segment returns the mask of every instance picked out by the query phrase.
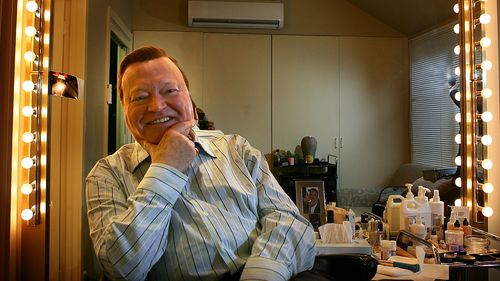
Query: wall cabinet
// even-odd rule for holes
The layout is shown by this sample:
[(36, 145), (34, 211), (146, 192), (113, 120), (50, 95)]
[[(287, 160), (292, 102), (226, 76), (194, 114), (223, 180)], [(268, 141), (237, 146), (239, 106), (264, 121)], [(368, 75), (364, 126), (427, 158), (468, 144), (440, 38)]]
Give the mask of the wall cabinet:
[[(340, 87), (340, 136), (342, 140), (342, 147), (339, 154), (339, 194), (345, 194), (342, 198), (349, 204), (360, 206), (366, 206), (376, 201), (379, 189), (385, 186), (394, 172), (400, 165), (409, 161), (409, 113), (408, 50), (407, 39), (401, 38), (341, 37), (339, 43), (340, 55), (339, 59)], [(350, 190), (354, 192), (347, 193), (342, 191)]]
[(295, 145), (300, 145), (301, 139), (305, 136), (313, 136), (317, 139), (318, 145), (316, 153), (317, 158), (327, 158), (327, 154), (338, 154), (333, 145), (334, 138), (339, 136), (339, 124), (340, 120), (339, 109), (339, 37), (311, 36), (272, 36), (272, 47), (272, 138), (273, 148), (277, 148), (294, 151)]
[(135, 32), (136, 45), (153, 44), (173, 49), (182, 66), (188, 64), (186, 71), (191, 83), (191, 88), (201, 92), (192, 93), (198, 103), (215, 123), (216, 127), (227, 133), (238, 133), (244, 136), (256, 147), (266, 154), (277, 148), (293, 151), (305, 135), (315, 136), (318, 143), (316, 158), (326, 158), (331, 154), (338, 156), (338, 199), (340, 204), (355, 206), (367, 206), (375, 202), (379, 191), (385, 184), (399, 165), (409, 161), (408, 126), (409, 91), (408, 74), (408, 51), (407, 40), (403, 38), (387, 38), (272, 35), (206, 33), (154, 32), (154, 36), (145, 32)]
[(271, 125), (270, 121), (271, 117), (271, 37), (267, 35), (249, 35), (205, 33), (204, 38), (204, 64), (203, 107), (210, 119), (214, 121), (216, 127), (222, 130), (227, 134), (239, 134), (245, 137), (253, 145), (265, 153), (271, 151)]

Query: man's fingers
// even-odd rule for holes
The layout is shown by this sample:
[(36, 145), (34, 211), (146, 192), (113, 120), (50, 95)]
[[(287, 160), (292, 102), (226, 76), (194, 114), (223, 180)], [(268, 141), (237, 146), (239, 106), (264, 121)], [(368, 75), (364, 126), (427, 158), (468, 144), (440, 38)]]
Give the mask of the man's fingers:
[(196, 121), (194, 120), (187, 120), (189, 121), (185, 121), (179, 122), (173, 125), (170, 129), (173, 130), (177, 131), (177, 132), (186, 136), (190, 133), (190, 131), (195, 124)]

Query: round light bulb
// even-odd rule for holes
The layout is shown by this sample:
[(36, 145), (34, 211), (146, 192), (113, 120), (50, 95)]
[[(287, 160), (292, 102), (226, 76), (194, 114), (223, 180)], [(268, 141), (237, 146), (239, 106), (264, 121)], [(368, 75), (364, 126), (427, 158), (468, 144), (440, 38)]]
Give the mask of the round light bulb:
[(21, 217), (22, 219), (27, 221), (33, 218), (34, 215), (32, 210), (30, 209), (24, 209), (21, 213)]
[(484, 88), (481, 92), (481, 96), (485, 98), (488, 98), (492, 96), (492, 90), (489, 88)]
[(457, 144), (461, 144), (461, 134), (457, 134), (454, 139)]
[(27, 26), (25, 29), (25, 34), (30, 37), (32, 37), (36, 35), (37, 31), (35, 27), (31, 26)]
[(34, 134), (30, 132), (25, 132), (24, 134), (23, 132), (22, 138), (23, 142), (28, 143), (32, 142), (34, 139)]
[(455, 164), (458, 166), (461, 166), (461, 156), (456, 156), (454, 162), (455, 160)]
[(459, 198), (455, 200), (454, 203), (455, 206), (462, 206), (462, 200)]
[(33, 91), (35, 87), (35, 85), (31, 80), (27, 80), (22, 83), (22, 87), (24, 91), (29, 92)]
[(456, 113), (454, 118), (457, 123), (460, 123), (461, 121), (461, 114), (460, 113)]
[(456, 92), (454, 96), (455, 100), (460, 101), (461, 95), (461, 93), (460, 92)]
[(486, 111), (481, 114), (481, 118), (484, 122), (488, 122), (492, 121), (493, 117), (493, 114), (490, 112)]
[(454, 180), (456, 181), (454, 182), (457, 187), (461, 187), (461, 181), (462, 183), (461, 178), (462, 177), (458, 177)]
[(493, 214), (493, 209), (491, 207), (487, 206), (482, 208), (482, 212), (485, 217), (491, 217)]
[(26, 4), (26, 9), (30, 12), (36, 12), (38, 8), (38, 3), (37, 5), (36, 1), (28, 1)]
[(457, 55), (461, 54), (460, 53), (460, 46), (458, 45), (454, 47), (454, 53)]
[(491, 39), (487, 37), (483, 37), (480, 41), (480, 45), (484, 48), (486, 48), (490, 46), (491, 44)]
[(492, 192), (493, 192), (494, 188), (494, 186), (490, 183), (487, 183), (483, 184), (482, 188), (484, 192), (488, 194)]
[(454, 71), (455, 75), (459, 76), (460, 74), (460, 68), (458, 67), (456, 67)]
[(27, 51), (24, 55), (24, 59), (28, 62), (33, 62), (36, 58), (36, 54), (32, 51)]
[(453, 11), (457, 14), (459, 13), (459, 5), (457, 4), (456, 3), (453, 7)]
[(491, 70), (492, 68), (492, 62), (488, 60), (486, 60), (481, 63), (481, 68), (485, 70)]
[(486, 14), (482, 14), (479, 18), (480, 23), (483, 24), (487, 24), (491, 21), (491, 17), (490, 15), (485, 13)]
[(459, 34), (459, 30), (460, 30), (459, 24), (455, 24), (453, 28), (453, 31), (457, 34)]
[(492, 138), (490, 135), (483, 135), (481, 138), (481, 142), (482, 144), (487, 146), (492, 144), (493, 139)]
[(33, 185), (28, 183), (26, 183), (21, 186), (21, 191), (23, 194), (28, 195), (31, 193), (32, 193), (33, 189)]
[(22, 112), (23, 116), (27, 117), (31, 117), (34, 113), (34, 109), (30, 106), (25, 106), (22, 108)]
[(33, 159), (29, 157), (26, 157), (21, 160), (21, 166), (26, 169), (31, 169), (29, 168), (33, 167), (34, 163)]
[(492, 161), (488, 159), (485, 159), (481, 161), (481, 165), (484, 169), (488, 170), (492, 168), (493, 167), (493, 163)]

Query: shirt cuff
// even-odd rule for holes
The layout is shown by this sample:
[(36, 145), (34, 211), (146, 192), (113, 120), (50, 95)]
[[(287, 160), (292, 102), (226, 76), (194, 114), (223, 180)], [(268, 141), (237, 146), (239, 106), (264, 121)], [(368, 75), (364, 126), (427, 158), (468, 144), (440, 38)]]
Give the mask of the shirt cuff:
[(279, 281), (286, 281), (291, 278), (291, 274), (285, 265), (277, 261), (262, 257), (252, 257), (247, 260), (241, 275), (240, 281), (260, 280)]
[(187, 176), (176, 169), (170, 166), (163, 164), (158, 163), (154, 163), (150, 165), (150, 166), (143, 179), (139, 185), (138, 189), (146, 190), (157, 194), (162, 197), (166, 200), (173, 205), (181, 193), (183, 191), (188, 180)]

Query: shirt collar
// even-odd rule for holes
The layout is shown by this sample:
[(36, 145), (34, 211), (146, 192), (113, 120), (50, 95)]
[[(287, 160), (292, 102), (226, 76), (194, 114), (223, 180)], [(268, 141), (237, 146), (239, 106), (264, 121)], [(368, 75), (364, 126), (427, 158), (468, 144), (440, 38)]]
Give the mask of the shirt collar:
[[(214, 158), (216, 158), (215, 154), (212, 149), (210, 145), (210, 139), (204, 138), (204, 134), (198, 127), (194, 127), (193, 130), (195, 133), (195, 145), (200, 151), (200, 153), (203, 152)], [(134, 148), (131, 155), (131, 170), (134, 171), (138, 165), (150, 157), (147, 151), (136, 141)]]
[(195, 134), (195, 144), (198, 149), (201, 147), (204, 152), (214, 158), (216, 158), (215, 154), (211, 148), (209, 139), (205, 138), (204, 135), (203, 131), (201, 130), (196, 126), (193, 129), (193, 130)]

